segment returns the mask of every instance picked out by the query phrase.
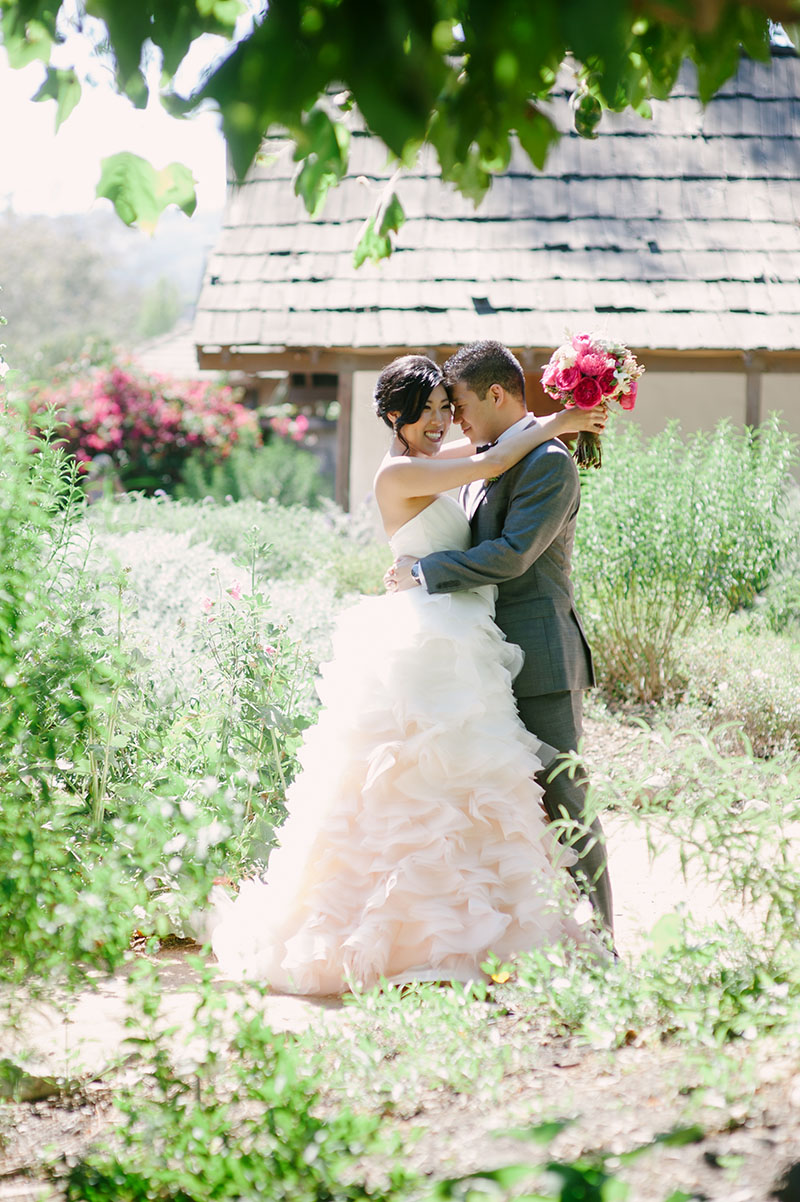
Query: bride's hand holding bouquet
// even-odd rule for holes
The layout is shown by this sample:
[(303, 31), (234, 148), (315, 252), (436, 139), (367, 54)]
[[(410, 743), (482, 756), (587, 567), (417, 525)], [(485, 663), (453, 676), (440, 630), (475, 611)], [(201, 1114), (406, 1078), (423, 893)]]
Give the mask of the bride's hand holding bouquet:
[[(624, 345), (597, 334), (577, 334), (556, 349), (543, 371), (542, 384), (544, 391), (569, 409), (574, 407), (588, 411), (615, 401), (621, 409), (632, 410), (636, 402), (638, 381), (645, 369)], [(574, 457), (579, 467), (601, 467), (602, 456), (599, 436), (591, 430), (579, 433)]]

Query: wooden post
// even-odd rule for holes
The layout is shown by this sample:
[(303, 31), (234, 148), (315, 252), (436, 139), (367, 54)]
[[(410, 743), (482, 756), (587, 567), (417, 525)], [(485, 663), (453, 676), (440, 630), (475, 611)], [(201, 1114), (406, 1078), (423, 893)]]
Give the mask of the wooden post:
[(744, 358), (746, 377), (746, 398), (745, 421), (746, 426), (753, 428), (761, 424), (762, 412), (762, 379), (763, 361), (756, 355), (751, 352), (746, 352)]
[(338, 374), (337, 399), (339, 406), (339, 413), (337, 425), (337, 456), (335, 498), (338, 505), (345, 511), (349, 511), (350, 501), (350, 472), (352, 428), (353, 371), (340, 371)]

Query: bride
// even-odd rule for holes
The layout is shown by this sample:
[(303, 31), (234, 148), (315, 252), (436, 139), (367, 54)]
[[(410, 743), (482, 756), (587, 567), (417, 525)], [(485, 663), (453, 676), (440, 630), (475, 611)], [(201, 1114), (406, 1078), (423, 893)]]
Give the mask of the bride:
[[(416, 981), (477, 979), (489, 953), (502, 959), (561, 940), (587, 942), (573, 915), (578, 898), (565, 867), (574, 860), (548, 830), (536, 781), (538, 741), (525, 729), (516, 711), (510, 683), (522, 664), (522, 651), (506, 641), (493, 621), (495, 588), (491, 587), (434, 596), (421, 588), (362, 599), (339, 618), (332, 661), (322, 667), (318, 689), (323, 708), (300, 753), (302, 771), (287, 793), (288, 815), (264, 880), (245, 880), (235, 900), (216, 889), (213, 949), (226, 976), (260, 980), (283, 992), (336, 996), (352, 987)], [(446, 490), (502, 474), (541, 443), (562, 433), (602, 428), (604, 413), (568, 409), (477, 453), (466, 439), (443, 446), (453, 416), (439, 368), (426, 356), (408, 355), (395, 360), (380, 374), (375, 391), (376, 413), (393, 429), (392, 443), (375, 477), (375, 494), (394, 558), (471, 545), (466, 514)]]

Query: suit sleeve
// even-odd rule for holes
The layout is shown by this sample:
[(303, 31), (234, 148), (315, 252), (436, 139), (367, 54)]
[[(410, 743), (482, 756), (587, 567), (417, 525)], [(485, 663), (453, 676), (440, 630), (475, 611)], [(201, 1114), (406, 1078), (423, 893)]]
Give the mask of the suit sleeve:
[(497, 538), (480, 542), (468, 550), (437, 552), (422, 558), (421, 565), (427, 589), (431, 593), (454, 592), (488, 584), (498, 584), (522, 575), (551, 544), (578, 506), (580, 491), (579, 481), (571, 459), (563, 453), (554, 452), (538, 456), (532, 465), (518, 474), (513, 485), (501, 534)]

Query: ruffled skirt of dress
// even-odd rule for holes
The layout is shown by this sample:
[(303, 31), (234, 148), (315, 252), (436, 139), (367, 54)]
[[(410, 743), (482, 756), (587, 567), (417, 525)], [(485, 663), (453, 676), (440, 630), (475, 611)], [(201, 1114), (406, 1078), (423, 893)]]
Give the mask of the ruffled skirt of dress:
[(547, 830), (536, 781), (538, 741), (525, 730), (515, 709), (510, 683), (521, 665), (522, 651), (507, 642), (492, 620), (491, 590), (432, 597), (420, 589), (391, 596), (361, 599), (338, 622), (332, 662), (322, 667), (319, 691), (323, 707), (317, 725), (308, 732), (300, 757), (302, 770), (286, 797), (289, 813), (269, 862), (267, 880), (245, 880), (235, 900), (215, 890), (213, 949), (226, 976), (261, 980), (281, 992), (338, 995), (355, 984), (368, 988), (384, 979), (393, 982), (477, 979), (489, 952), (500, 958), (562, 940), (586, 942), (572, 915), (577, 898), (565, 865), (572, 861)]

